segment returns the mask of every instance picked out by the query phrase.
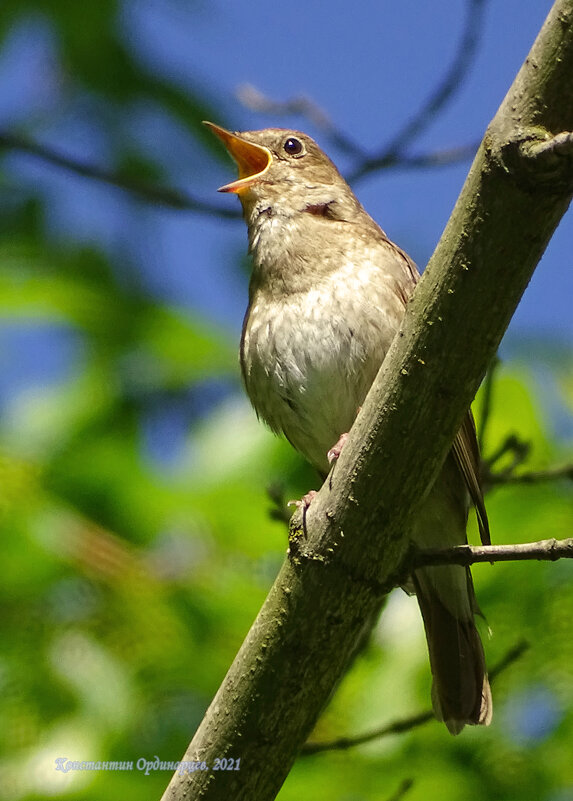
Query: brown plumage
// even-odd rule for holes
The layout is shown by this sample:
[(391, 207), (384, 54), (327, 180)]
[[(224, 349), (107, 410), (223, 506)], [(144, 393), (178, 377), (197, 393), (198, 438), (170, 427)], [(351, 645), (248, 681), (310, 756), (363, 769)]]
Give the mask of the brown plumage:
[[(248, 229), (253, 269), (241, 344), (241, 366), (247, 392), (258, 415), (277, 433), (282, 433), (323, 476), (329, 471), (328, 451), (350, 427), (375, 377), (401, 321), (408, 300), (419, 277), (412, 259), (391, 241), (360, 204), (332, 162), (311, 138), (297, 131), (271, 129), (235, 134), (208, 123), (239, 165), (239, 178), (219, 190), (238, 194)], [(432, 694), (435, 713), (455, 735), (467, 724), (488, 724), (491, 719), (491, 698), (482, 644), (473, 619), (478, 610), (469, 569), (455, 565), (418, 569), (412, 577), (424, 622), (434, 682)], [(469, 502), (476, 507), (482, 540), (489, 543), (488, 522), (479, 481), (479, 454), (472, 416), (469, 412), (443, 468), (421, 509), (408, 536), (423, 548), (465, 544)]]

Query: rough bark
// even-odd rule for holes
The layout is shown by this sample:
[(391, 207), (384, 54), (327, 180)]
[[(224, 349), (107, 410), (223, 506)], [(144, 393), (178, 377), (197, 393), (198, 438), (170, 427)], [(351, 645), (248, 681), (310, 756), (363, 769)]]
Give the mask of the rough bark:
[(556, 135), (573, 130), (573, 0), (557, 1), (509, 92), (488, 129), (444, 234), (416, 291), (400, 331), (357, 420), (334, 471), (312, 503), (306, 517), (306, 538), (299, 528), (292, 533), (290, 552), (268, 597), (183, 758), (212, 768), (216, 758), (240, 759), (240, 770), (200, 770), (175, 773), (163, 799), (224, 799), (262, 801), (274, 798), (335, 686), (351, 660), (364, 629), (368, 627), (400, 570), (409, 543), (404, 535), (423, 488), (430, 487), (536, 265), (570, 201), (573, 182), (573, 137)]

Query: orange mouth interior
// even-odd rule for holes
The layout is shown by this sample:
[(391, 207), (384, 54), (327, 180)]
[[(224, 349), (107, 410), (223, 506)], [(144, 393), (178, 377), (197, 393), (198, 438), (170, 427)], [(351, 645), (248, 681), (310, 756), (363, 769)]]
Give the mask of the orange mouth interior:
[(265, 147), (249, 142), (238, 135), (212, 123), (206, 121), (204, 124), (221, 140), (237, 164), (239, 172), (239, 179), (221, 187), (217, 191), (239, 193), (248, 188), (266, 172), (270, 165), (272, 160), (271, 152)]

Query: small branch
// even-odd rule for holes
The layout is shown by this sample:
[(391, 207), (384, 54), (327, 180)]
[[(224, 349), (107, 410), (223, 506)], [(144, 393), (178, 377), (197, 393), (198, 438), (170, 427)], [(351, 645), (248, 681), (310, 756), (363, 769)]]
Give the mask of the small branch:
[[(529, 455), (531, 448), (531, 443), (521, 439), (516, 434), (511, 434), (504, 440), (496, 451), (482, 463), (482, 483), (486, 489), (496, 486), (512, 484), (532, 484), (563, 479), (573, 480), (573, 462), (548, 468), (544, 470), (528, 471), (516, 474), (516, 469), (524, 463)], [(493, 466), (508, 453), (512, 453), (512, 459), (510, 464), (501, 470), (494, 471)], [(484, 411), (489, 400), (488, 395), (490, 391), (486, 384), (486, 394), (484, 398)], [(487, 423), (487, 416), (485, 410), (483, 418)], [(483, 438), (483, 421), (481, 434)]]
[[(516, 435), (512, 434), (507, 436), (495, 452), (488, 458), (483, 460), (481, 469), (483, 486), (487, 489), (496, 486), (511, 484), (532, 484), (565, 478), (573, 481), (573, 467), (572, 463), (537, 471), (531, 471), (515, 474), (516, 469), (526, 461), (531, 449), (531, 444)], [(496, 370), (500, 363), (500, 359), (496, 356), (489, 367), (483, 382), (483, 398), (480, 427), (478, 439), (480, 451), (484, 452), (487, 427), (491, 413), (494, 379)], [(508, 452), (514, 455), (509, 465), (502, 470), (494, 472), (492, 468)], [(566, 134), (567, 141), (573, 152), (573, 135)]]
[(464, 29), (454, 58), (447, 73), (423, 106), (394, 136), (377, 155), (363, 162), (352, 174), (350, 180), (355, 181), (369, 173), (402, 160), (402, 155), (407, 146), (413, 141), (429, 126), (436, 116), (453, 97), (462, 84), (474, 60), (483, 27), (486, 0), (470, 0)]
[(240, 219), (242, 215), (236, 210), (220, 206), (195, 198), (189, 194), (173, 188), (156, 186), (131, 178), (126, 177), (112, 171), (75, 159), (50, 148), (23, 137), (0, 130), (0, 148), (13, 150), (29, 154), (81, 176), (99, 181), (130, 193), (148, 202), (170, 207), (174, 209), (191, 211), (212, 216), (217, 216), (233, 219)]
[(484, 481), (491, 486), (513, 484), (531, 484), (562, 479), (565, 478), (573, 481), (573, 464), (565, 464), (565, 465), (549, 468), (545, 470), (525, 472), (520, 474), (489, 473)]
[(400, 801), (407, 793), (412, 787), (414, 783), (413, 779), (408, 778), (404, 779), (398, 789), (387, 801)]
[(342, 737), (331, 741), (319, 742), (308, 742), (301, 751), (301, 756), (308, 756), (327, 751), (338, 750), (347, 750), (389, 735), (400, 734), (434, 720), (435, 716), (431, 709), (412, 716), (398, 720), (363, 734), (352, 737)]
[(360, 176), (364, 166), (376, 161), (376, 169), (414, 169), (442, 167), (466, 161), (473, 158), (479, 146), (479, 141), (456, 147), (437, 150), (410, 156), (390, 152), (381, 157), (369, 157), (362, 148), (336, 127), (325, 112), (313, 101), (304, 96), (296, 96), (285, 101), (277, 101), (265, 95), (252, 85), (246, 84), (238, 88), (237, 94), (243, 105), (256, 112), (282, 116), (289, 115), (298, 115), (307, 119), (319, 129), (331, 143), (342, 151), (358, 159), (358, 165), (347, 179), (351, 181)]
[(508, 453), (514, 454), (512, 460), (507, 467), (495, 474), (499, 477), (505, 477), (511, 475), (517, 467), (525, 461), (529, 455), (531, 448), (531, 444), (514, 434), (510, 434), (506, 438), (492, 455), (484, 462), (483, 469), (483, 479), (486, 484), (492, 480), (493, 473), (492, 468), (500, 459)]
[(524, 653), (530, 648), (529, 642), (525, 640), (521, 640), (513, 646), (501, 659), (489, 672), (489, 678), (490, 684), (493, 684), (498, 677), (509, 667), (521, 658)]
[[(476, 141), (469, 144), (451, 148), (437, 150), (422, 154), (411, 156), (402, 155), (386, 159), (384, 165), (379, 166), (387, 169), (398, 168), (402, 169), (407, 168), (414, 168), (443, 167), (473, 159), (476, 153), (480, 143)], [(358, 177), (355, 174), (354, 181)]]
[[(123, 190), (149, 203), (169, 207), (173, 209), (234, 220), (241, 220), (241, 213), (235, 209), (211, 203), (174, 188), (154, 185), (124, 176), (96, 165), (84, 162), (26, 138), (4, 131), (0, 131), (0, 148), (16, 151), (34, 156), (45, 162), (70, 171), (76, 174)], [(428, 167), (438, 167), (466, 160), (474, 155), (477, 145), (472, 145), (403, 158), (383, 166), (387, 168), (401, 168), (408, 169)], [(350, 150), (349, 139), (343, 145), (342, 136), (333, 127), (329, 138), (336, 139), (340, 148)]]
[(267, 486), (266, 490), (268, 498), (271, 502), (271, 507), (269, 510), (269, 515), (271, 519), (285, 523), (288, 529), (292, 516), (292, 510), (288, 508), (288, 503), (285, 498), (283, 484), (275, 483)]
[(509, 138), (500, 153), (504, 168), (525, 188), (545, 186), (555, 191), (573, 191), (573, 132), (565, 131), (553, 135), (546, 129), (532, 125), (529, 130), (522, 131), (514, 138)]
[(434, 119), (437, 114), (455, 94), (463, 82), (471, 66), (476, 54), (482, 30), (486, 0), (469, 0), (465, 26), (454, 58), (446, 75), (422, 108), (417, 113), (395, 136), (393, 140), (386, 147), (386, 153), (391, 151), (400, 152), (424, 130)]
[(411, 156), (390, 154), (372, 162), (373, 166), (362, 172), (363, 165), (371, 162), (364, 162), (345, 176), (349, 184), (359, 180), (362, 176), (374, 171), (397, 169), (405, 170), (410, 169), (441, 168), (473, 159), (479, 146), (479, 142), (474, 142), (469, 144), (451, 148), (437, 150)]
[(394, 153), (388, 153), (364, 161), (346, 176), (346, 180), (352, 184), (371, 172), (392, 169), (407, 169), (440, 168), (467, 161), (473, 159), (479, 146), (479, 142), (475, 141), (466, 145), (433, 151), (423, 154), (411, 156)]
[(277, 101), (265, 95), (250, 83), (239, 86), (236, 93), (238, 98), (243, 105), (253, 111), (277, 116), (298, 115), (308, 120), (320, 130), (336, 146), (342, 151), (357, 158), (364, 159), (366, 155), (363, 149), (335, 126), (324, 110), (312, 100), (303, 95), (295, 96), (285, 101)]
[[(301, 756), (308, 756), (327, 751), (338, 750), (346, 750), (394, 734), (401, 734), (436, 719), (434, 713), (431, 709), (391, 723), (357, 736), (339, 738), (335, 740), (322, 742), (309, 742), (301, 749)], [(492, 684), (497, 678), (501, 674), (521, 657), (529, 647), (529, 643), (522, 639), (508, 651), (502, 658), (489, 672), (489, 679)]]
[(475, 546), (465, 545), (442, 549), (432, 549), (416, 550), (411, 563), (408, 564), (408, 571), (424, 566), (454, 564), (465, 566), (481, 563), (536, 560), (545, 561), (555, 561), (562, 558), (573, 558), (573, 538), (558, 540), (553, 538), (532, 543), (508, 545)]
[(530, 159), (543, 163), (544, 165), (557, 166), (561, 169), (562, 167), (560, 160), (565, 157), (569, 158), (573, 157), (573, 132), (562, 132), (556, 135), (540, 141), (534, 140), (524, 142), (521, 147), (522, 155)]
[(453, 61), (446, 75), (422, 107), (393, 137), (382, 151), (372, 156), (367, 156), (363, 148), (335, 126), (324, 110), (313, 101), (303, 95), (295, 96), (285, 101), (275, 101), (250, 84), (241, 85), (236, 92), (242, 105), (256, 112), (277, 115), (299, 115), (309, 120), (340, 150), (358, 159), (358, 164), (346, 179), (351, 183), (371, 172), (390, 168), (413, 169), (445, 166), (469, 160), (474, 157), (479, 145), (479, 141), (462, 146), (440, 150), (414, 156), (405, 156), (404, 151), (431, 123), (463, 83), (475, 57), (483, 26), (484, 11), (487, 0), (469, 0), (465, 26)]

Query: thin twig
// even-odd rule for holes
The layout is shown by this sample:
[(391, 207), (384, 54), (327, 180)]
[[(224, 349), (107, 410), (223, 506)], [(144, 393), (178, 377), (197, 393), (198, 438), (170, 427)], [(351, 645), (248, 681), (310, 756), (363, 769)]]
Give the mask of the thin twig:
[(444, 166), (465, 161), (474, 156), (480, 142), (413, 156), (405, 155), (405, 150), (428, 126), (460, 87), (474, 59), (483, 26), (484, 10), (487, 0), (469, 0), (465, 26), (453, 61), (447, 73), (423, 106), (393, 137), (382, 151), (372, 156), (367, 156), (363, 148), (346, 134), (336, 127), (324, 110), (314, 101), (303, 95), (298, 95), (283, 101), (278, 101), (265, 95), (250, 83), (240, 86), (237, 91), (238, 98), (246, 107), (257, 112), (282, 116), (287, 115), (299, 115), (309, 120), (340, 150), (358, 159), (358, 164), (346, 179), (352, 182), (375, 170), (396, 168), (407, 169)]
[(463, 82), (473, 62), (481, 36), (483, 25), (486, 0), (469, 0), (465, 25), (454, 59), (447, 73), (442, 81), (436, 88), (426, 103), (406, 125), (396, 133), (393, 139), (385, 148), (387, 154), (391, 151), (400, 152), (424, 130), (432, 122), (436, 115), (453, 97)]
[(516, 643), (494, 666), (489, 672), (488, 677), (491, 684), (510, 666), (523, 656), (523, 654), (531, 647), (527, 640), (523, 639)]
[(409, 778), (403, 780), (401, 784), (397, 790), (387, 801), (400, 801), (412, 787), (414, 783), (413, 779)]
[[(366, 155), (364, 149), (337, 128), (324, 111), (310, 99), (304, 96), (296, 96), (283, 101), (277, 101), (265, 95), (252, 85), (246, 84), (238, 88), (237, 94), (242, 103), (250, 109), (261, 113), (272, 114), (276, 116), (297, 115), (304, 117), (316, 126), (332, 144), (344, 152), (359, 159), (359, 163), (349, 178), (351, 181), (363, 164), (369, 163), (371, 158)], [(479, 140), (465, 145), (432, 151), (416, 155), (406, 155), (402, 154), (386, 158), (383, 163), (379, 164), (379, 169), (414, 169), (442, 167), (466, 161), (474, 156), (479, 146)]]
[(271, 519), (284, 523), (289, 526), (292, 515), (292, 511), (288, 508), (288, 504), (285, 498), (283, 485), (279, 483), (274, 483), (267, 486), (266, 491), (268, 497), (272, 504), (269, 510), (269, 515)]
[(367, 158), (364, 149), (336, 127), (327, 114), (317, 103), (304, 95), (298, 95), (283, 101), (278, 101), (268, 97), (250, 83), (239, 86), (236, 92), (238, 98), (242, 104), (251, 110), (260, 113), (271, 114), (275, 116), (298, 115), (308, 120), (323, 133), (325, 137), (343, 152), (360, 159)]
[[(382, 165), (380, 165), (380, 169), (407, 169), (436, 168), (444, 167), (467, 161), (473, 158), (480, 143), (476, 141), (468, 144), (445, 149), (441, 149), (411, 156), (401, 155), (387, 161)], [(349, 182), (357, 179), (355, 173), (348, 177)]]
[(308, 742), (301, 751), (301, 756), (308, 756), (326, 751), (337, 750), (346, 750), (392, 734), (400, 734), (422, 725), (436, 718), (432, 710), (428, 710), (412, 716), (398, 720), (368, 732), (352, 737), (342, 737), (334, 740), (322, 742)]
[[(46, 162), (68, 170), (78, 175), (95, 180), (120, 189), (138, 197), (147, 202), (185, 211), (234, 220), (242, 219), (240, 211), (203, 200), (177, 189), (154, 185), (121, 175), (110, 170), (71, 157), (49, 147), (12, 133), (0, 131), (0, 148), (8, 149), (32, 155)], [(410, 169), (428, 167), (439, 167), (465, 160), (474, 154), (476, 145), (432, 152), (416, 156), (404, 157), (392, 164), (388, 164), (386, 168), (397, 168)]]
[(512, 461), (507, 467), (495, 474), (497, 477), (504, 477), (512, 474), (516, 468), (522, 464), (528, 458), (531, 448), (531, 443), (521, 439), (515, 434), (509, 434), (494, 453), (483, 462), (483, 475), (484, 483), (488, 483), (492, 474), (492, 468), (500, 459), (508, 453), (512, 453)]
[(469, 0), (465, 26), (454, 58), (445, 76), (422, 107), (392, 138), (379, 153), (359, 165), (349, 177), (349, 181), (356, 181), (371, 172), (394, 164), (401, 159), (405, 150), (433, 121), (437, 115), (453, 97), (462, 84), (474, 60), (483, 29), (484, 13), (487, 0)]
[(485, 482), (490, 485), (523, 484), (531, 484), (562, 479), (565, 478), (573, 481), (573, 464), (564, 464), (566, 465), (552, 467), (545, 470), (534, 471), (530, 471), (518, 474), (513, 473), (509, 474), (503, 473), (489, 473), (486, 477)]
[[(366, 158), (364, 149), (345, 134), (337, 129), (323, 110), (307, 97), (299, 96), (281, 103), (267, 98), (254, 87), (246, 86), (238, 91), (243, 104), (260, 111), (271, 111), (276, 114), (297, 113), (311, 119), (339, 149), (361, 160), (347, 180), (353, 181), (374, 170), (395, 168), (408, 169), (444, 166), (468, 160), (475, 152), (478, 145), (474, 144), (412, 156), (404, 155), (405, 147), (420, 134), (451, 97), (463, 80), (476, 52), (486, 0), (470, 0), (465, 28), (455, 57), (447, 74), (423, 107), (393, 138), (380, 154)], [(176, 209), (229, 219), (240, 219), (238, 210), (211, 203), (174, 188), (153, 185), (74, 158), (22, 136), (0, 130), (0, 147), (26, 153), (85, 177), (122, 189), (147, 201)]]
[[(319, 742), (308, 742), (301, 751), (301, 756), (307, 756), (331, 750), (346, 750), (381, 738), (390, 735), (403, 733), (435, 719), (433, 710), (426, 711), (407, 717), (354, 737), (344, 737), (329, 741)], [(530, 646), (525, 640), (521, 640), (511, 648), (489, 672), (489, 679), (491, 684), (509, 667), (519, 659)]]
[(532, 543), (478, 546), (463, 545), (441, 549), (416, 549), (413, 556), (412, 562), (408, 564), (408, 573), (412, 570), (423, 566), (455, 564), (465, 566), (481, 563), (536, 560), (543, 561), (555, 561), (562, 558), (573, 558), (573, 538), (558, 540), (553, 538)]
[(4, 131), (0, 131), (0, 147), (30, 154), (47, 162), (71, 171), (77, 174), (121, 189), (139, 197), (148, 202), (155, 203), (175, 209), (239, 220), (241, 216), (238, 211), (201, 200), (180, 190), (149, 184), (79, 160), (59, 152), (52, 148), (35, 142), (27, 138)]

